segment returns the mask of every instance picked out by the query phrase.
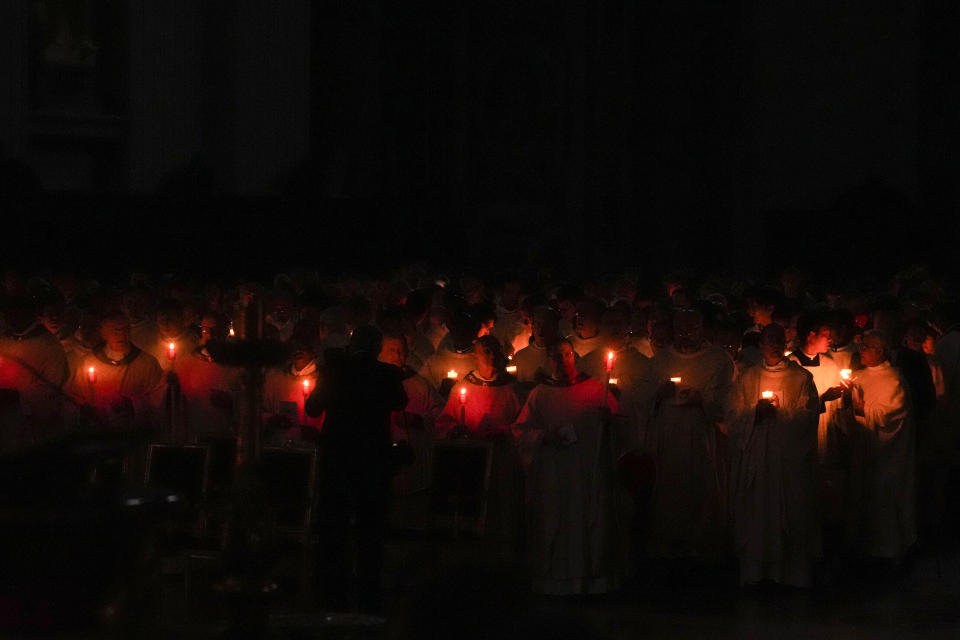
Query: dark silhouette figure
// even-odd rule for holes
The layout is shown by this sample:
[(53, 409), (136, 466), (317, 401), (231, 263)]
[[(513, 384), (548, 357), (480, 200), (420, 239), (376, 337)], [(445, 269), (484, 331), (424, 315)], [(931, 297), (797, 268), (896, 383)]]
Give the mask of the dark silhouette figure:
[(407, 400), (402, 384), (402, 372), (399, 368), (377, 361), (383, 336), (375, 327), (362, 326), (355, 329), (345, 353), (330, 353), (314, 390), (306, 401), (306, 412), (313, 417), (325, 416), (322, 439), (320, 502), (320, 536), (319, 571), (324, 607), (341, 611), (348, 607), (347, 580), (350, 565), (347, 543), (351, 516), (355, 517), (357, 544), (358, 605), (362, 612), (377, 612), (380, 608), (379, 585), (390, 482), (393, 471), (389, 426), (391, 412), (403, 409)]

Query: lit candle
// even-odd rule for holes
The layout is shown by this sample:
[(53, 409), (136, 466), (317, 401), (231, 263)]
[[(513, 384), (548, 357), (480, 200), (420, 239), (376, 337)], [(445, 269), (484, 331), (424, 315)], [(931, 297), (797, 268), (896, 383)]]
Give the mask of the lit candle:
[(96, 372), (95, 367), (91, 366), (90, 368), (89, 366), (87, 373), (88, 380), (91, 384), (96, 382)]
[(615, 355), (613, 351), (608, 351), (606, 362), (606, 371), (611, 372), (614, 365)]
[(840, 371), (840, 375), (843, 380), (850, 380), (852, 374), (852, 370), (850, 369), (841, 369)]
[(517, 366), (515, 365), (508, 365), (506, 368), (506, 372), (510, 374), (516, 374), (517, 370)]
[(465, 409), (466, 397), (467, 391), (465, 386), (461, 386), (459, 393), (460, 406), (459, 417), (459, 423), (460, 427), (465, 427)]
[(466, 387), (461, 387), (459, 394), (460, 404), (463, 405), (466, 403), (466, 399), (467, 391)]
[(231, 323), (228, 333), (229, 337), (235, 337), (235, 331)]
[(303, 396), (306, 397), (309, 395), (310, 391), (310, 381), (309, 379), (305, 379), (302, 383), (302, 388)]
[(450, 379), (454, 380), (458, 379), (458, 374), (456, 370), (449, 370), (447, 373), (447, 378)]
[(784, 357), (789, 357), (792, 353), (793, 352), (789, 350), (785, 350), (787, 351), (784, 351)]
[(670, 380), (671, 383), (677, 384), (681, 383), (682, 379), (681, 377), (671, 377)]
[(609, 380), (609, 384), (613, 386), (616, 386), (618, 383), (618, 378), (614, 377), (610, 377)]
[(765, 400), (772, 400), (774, 396), (774, 392), (772, 391), (766, 390), (761, 392), (761, 398)]
[(167, 348), (167, 356), (170, 361), (174, 360), (176, 356), (176, 346), (174, 342), (169, 342)]

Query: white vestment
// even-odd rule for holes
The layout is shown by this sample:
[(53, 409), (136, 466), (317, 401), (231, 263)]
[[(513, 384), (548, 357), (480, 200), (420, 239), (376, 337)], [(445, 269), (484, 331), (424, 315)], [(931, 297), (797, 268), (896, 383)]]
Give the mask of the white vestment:
[[(746, 369), (737, 381), (731, 398), (727, 421), (732, 448), (731, 495), (735, 550), (740, 560), (740, 582), (744, 584), (770, 580), (782, 584), (801, 587), (811, 586), (812, 562), (820, 555), (819, 520), (817, 510), (817, 422), (819, 400), (812, 376), (796, 363), (783, 361), (773, 368), (762, 364)], [(779, 402), (779, 408), (758, 412), (758, 404), (763, 391), (772, 391)]]
[[(529, 465), (527, 484), (527, 498), (530, 521), (528, 528), (532, 558), (534, 590), (548, 594), (605, 593), (616, 589), (624, 578), (622, 530), (618, 521), (613, 449), (618, 435), (602, 424), (600, 407), (604, 402), (604, 384), (589, 378), (568, 386), (539, 385), (530, 393), (517, 421), (516, 430)], [(549, 429), (561, 441), (556, 444), (543, 444), (543, 435)], [(608, 393), (605, 404), (616, 414), (616, 400)]]

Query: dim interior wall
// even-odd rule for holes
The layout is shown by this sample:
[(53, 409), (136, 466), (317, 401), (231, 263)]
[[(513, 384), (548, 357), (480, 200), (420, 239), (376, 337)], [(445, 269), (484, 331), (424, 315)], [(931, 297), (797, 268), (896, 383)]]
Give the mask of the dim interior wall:
[(129, 4), (129, 30), (130, 108), (128, 150), (130, 191), (134, 193), (152, 193), (166, 173), (189, 162), (200, 149), (200, 127), (199, 110), (201, 38), (200, 23), (201, 2), (194, 0), (143, 0)]
[(917, 76), (919, 19), (915, 3), (836, 2), (822, 1), (798, 3), (753, 3), (753, 59), (748, 114), (751, 131), (750, 159), (752, 204), (755, 211), (782, 210), (824, 210), (830, 208), (838, 197), (873, 177), (918, 202), (918, 129)]
[(240, 194), (253, 194), (275, 191), (281, 181), (303, 162), (308, 152), (310, 143), (310, 2), (306, 0), (288, 0), (269, 7), (259, 0), (240, 0), (235, 3), (236, 19), (236, 65), (234, 105), (235, 110), (235, 164), (231, 191)]
[(27, 3), (22, 0), (4, 0), (0, 5), (0, 138), (5, 154), (12, 157), (20, 157), (23, 153), (26, 142), (25, 125), (27, 86), (26, 41), (28, 29), (27, 23), (28, 13)]

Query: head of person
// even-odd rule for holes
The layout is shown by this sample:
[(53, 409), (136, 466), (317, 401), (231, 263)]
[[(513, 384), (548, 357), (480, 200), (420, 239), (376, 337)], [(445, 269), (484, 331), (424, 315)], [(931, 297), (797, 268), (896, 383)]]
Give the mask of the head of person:
[(316, 354), (313, 346), (310, 342), (299, 337), (295, 337), (290, 340), (291, 354), (291, 363), (296, 370), (302, 370), (315, 360)]
[(667, 315), (663, 313), (658, 312), (651, 314), (648, 323), (648, 332), (651, 350), (655, 353), (664, 349), (673, 344), (674, 340), (673, 320)]
[(914, 320), (907, 323), (904, 329), (903, 343), (905, 347), (913, 351), (920, 352), (925, 352), (925, 344), (929, 337), (932, 344), (932, 336), (933, 337), (931, 329), (921, 320)]
[(84, 313), (80, 318), (78, 327), (74, 333), (74, 337), (87, 349), (92, 349), (103, 341), (101, 334), (101, 319), (93, 313)]
[(492, 334), (497, 318), (493, 309), (489, 304), (481, 302), (471, 306), (469, 312), (475, 319), (479, 326), (476, 337), (480, 337)]
[(828, 318), (828, 322), (830, 330), (830, 348), (835, 349), (840, 349), (849, 345), (854, 339), (857, 329), (855, 322), (854, 314), (846, 309), (832, 309)]
[(759, 338), (759, 348), (766, 364), (772, 366), (777, 364), (784, 358), (785, 340), (785, 332), (782, 326), (772, 322), (761, 330)]
[(61, 297), (58, 293), (45, 298), (39, 303), (39, 320), (48, 331), (52, 334), (59, 337), (65, 334), (71, 333), (75, 327), (71, 328), (66, 326), (66, 321), (65, 306)]
[(378, 357), (379, 361), (402, 368), (406, 365), (406, 361), (408, 356), (408, 346), (405, 337), (394, 334), (385, 334), (383, 338), (380, 352)]
[(518, 307), (520, 303), (522, 290), (522, 285), (519, 279), (513, 275), (507, 275), (503, 281), (500, 290), (499, 303), (502, 308), (512, 311)]
[(535, 343), (542, 348), (555, 342), (560, 337), (559, 326), (559, 315), (551, 308), (546, 306), (542, 306), (533, 311), (532, 322), (532, 333)]
[(673, 342), (676, 349), (683, 353), (691, 353), (697, 351), (702, 347), (704, 340), (704, 322), (702, 314), (697, 310), (682, 310), (675, 313), (673, 319)]
[(131, 350), (132, 346), (130, 339), (131, 328), (129, 318), (123, 313), (115, 311), (105, 315), (102, 319), (100, 325), (100, 335), (107, 348), (114, 353), (119, 353), (125, 355)]
[(121, 300), (122, 310), (132, 322), (138, 322), (150, 316), (152, 309), (153, 298), (149, 290), (141, 286), (135, 286), (123, 292)]
[(447, 326), (452, 344), (454, 348), (459, 351), (466, 351), (471, 348), (476, 338), (480, 328), (477, 320), (472, 316), (466, 313), (454, 313), (447, 319)]
[(629, 310), (623, 306), (616, 305), (605, 309), (601, 321), (600, 333), (611, 348), (619, 349), (624, 345), (628, 337), (630, 326), (630, 317)]
[(200, 339), (199, 343), (201, 346), (212, 340), (217, 341), (226, 339), (229, 331), (229, 324), (225, 316), (216, 312), (207, 312), (202, 315), (200, 323)]
[(576, 308), (575, 329), (577, 334), (582, 338), (588, 339), (599, 335), (601, 317), (606, 307), (600, 300), (593, 298), (583, 298), (578, 303)]
[(356, 328), (351, 335), (347, 348), (348, 354), (359, 357), (367, 357), (376, 359), (381, 351), (382, 343), (382, 333), (376, 327), (368, 325), (364, 325)]
[(577, 305), (584, 296), (583, 292), (577, 287), (570, 285), (564, 285), (558, 289), (555, 297), (556, 301), (557, 309), (562, 319), (572, 324), (574, 323), (577, 313)]
[(482, 371), (491, 369), (497, 373), (502, 373), (507, 365), (507, 360), (500, 342), (497, 338), (491, 335), (486, 335), (477, 339), (473, 352), (478, 371)]
[(755, 324), (762, 328), (773, 322), (773, 317), (777, 304), (777, 297), (776, 292), (768, 289), (760, 289), (753, 294), (748, 303), (748, 313)]
[(409, 292), (405, 298), (404, 305), (407, 311), (413, 318), (415, 325), (419, 325), (426, 318), (429, 313), (432, 301), (432, 291), (428, 289), (418, 289)]
[(881, 364), (889, 359), (890, 349), (890, 344), (886, 334), (879, 330), (870, 330), (865, 333), (859, 351), (861, 362), (865, 367), (873, 367)]
[(467, 305), (474, 305), (483, 302), (486, 298), (484, 281), (481, 278), (473, 274), (465, 274), (460, 279), (460, 289)]
[(826, 317), (818, 313), (808, 313), (802, 315), (797, 324), (798, 345), (804, 353), (811, 356), (826, 353), (829, 349), (832, 332)]
[(169, 298), (160, 302), (157, 307), (157, 326), (162, 337), (166, 339), (178, 338), (183, 332), (185, 328), (185, 319), (183, 306), (181, 302), (173, 298)]
[(576, 363), (576, 355), (573, 347), (569, 340), (565, 339), (560, 339), (551, 346), (548, 353), (550, 361), (551, 371), (552, 376), (559, 380), (571, 380), (577, 376)]

